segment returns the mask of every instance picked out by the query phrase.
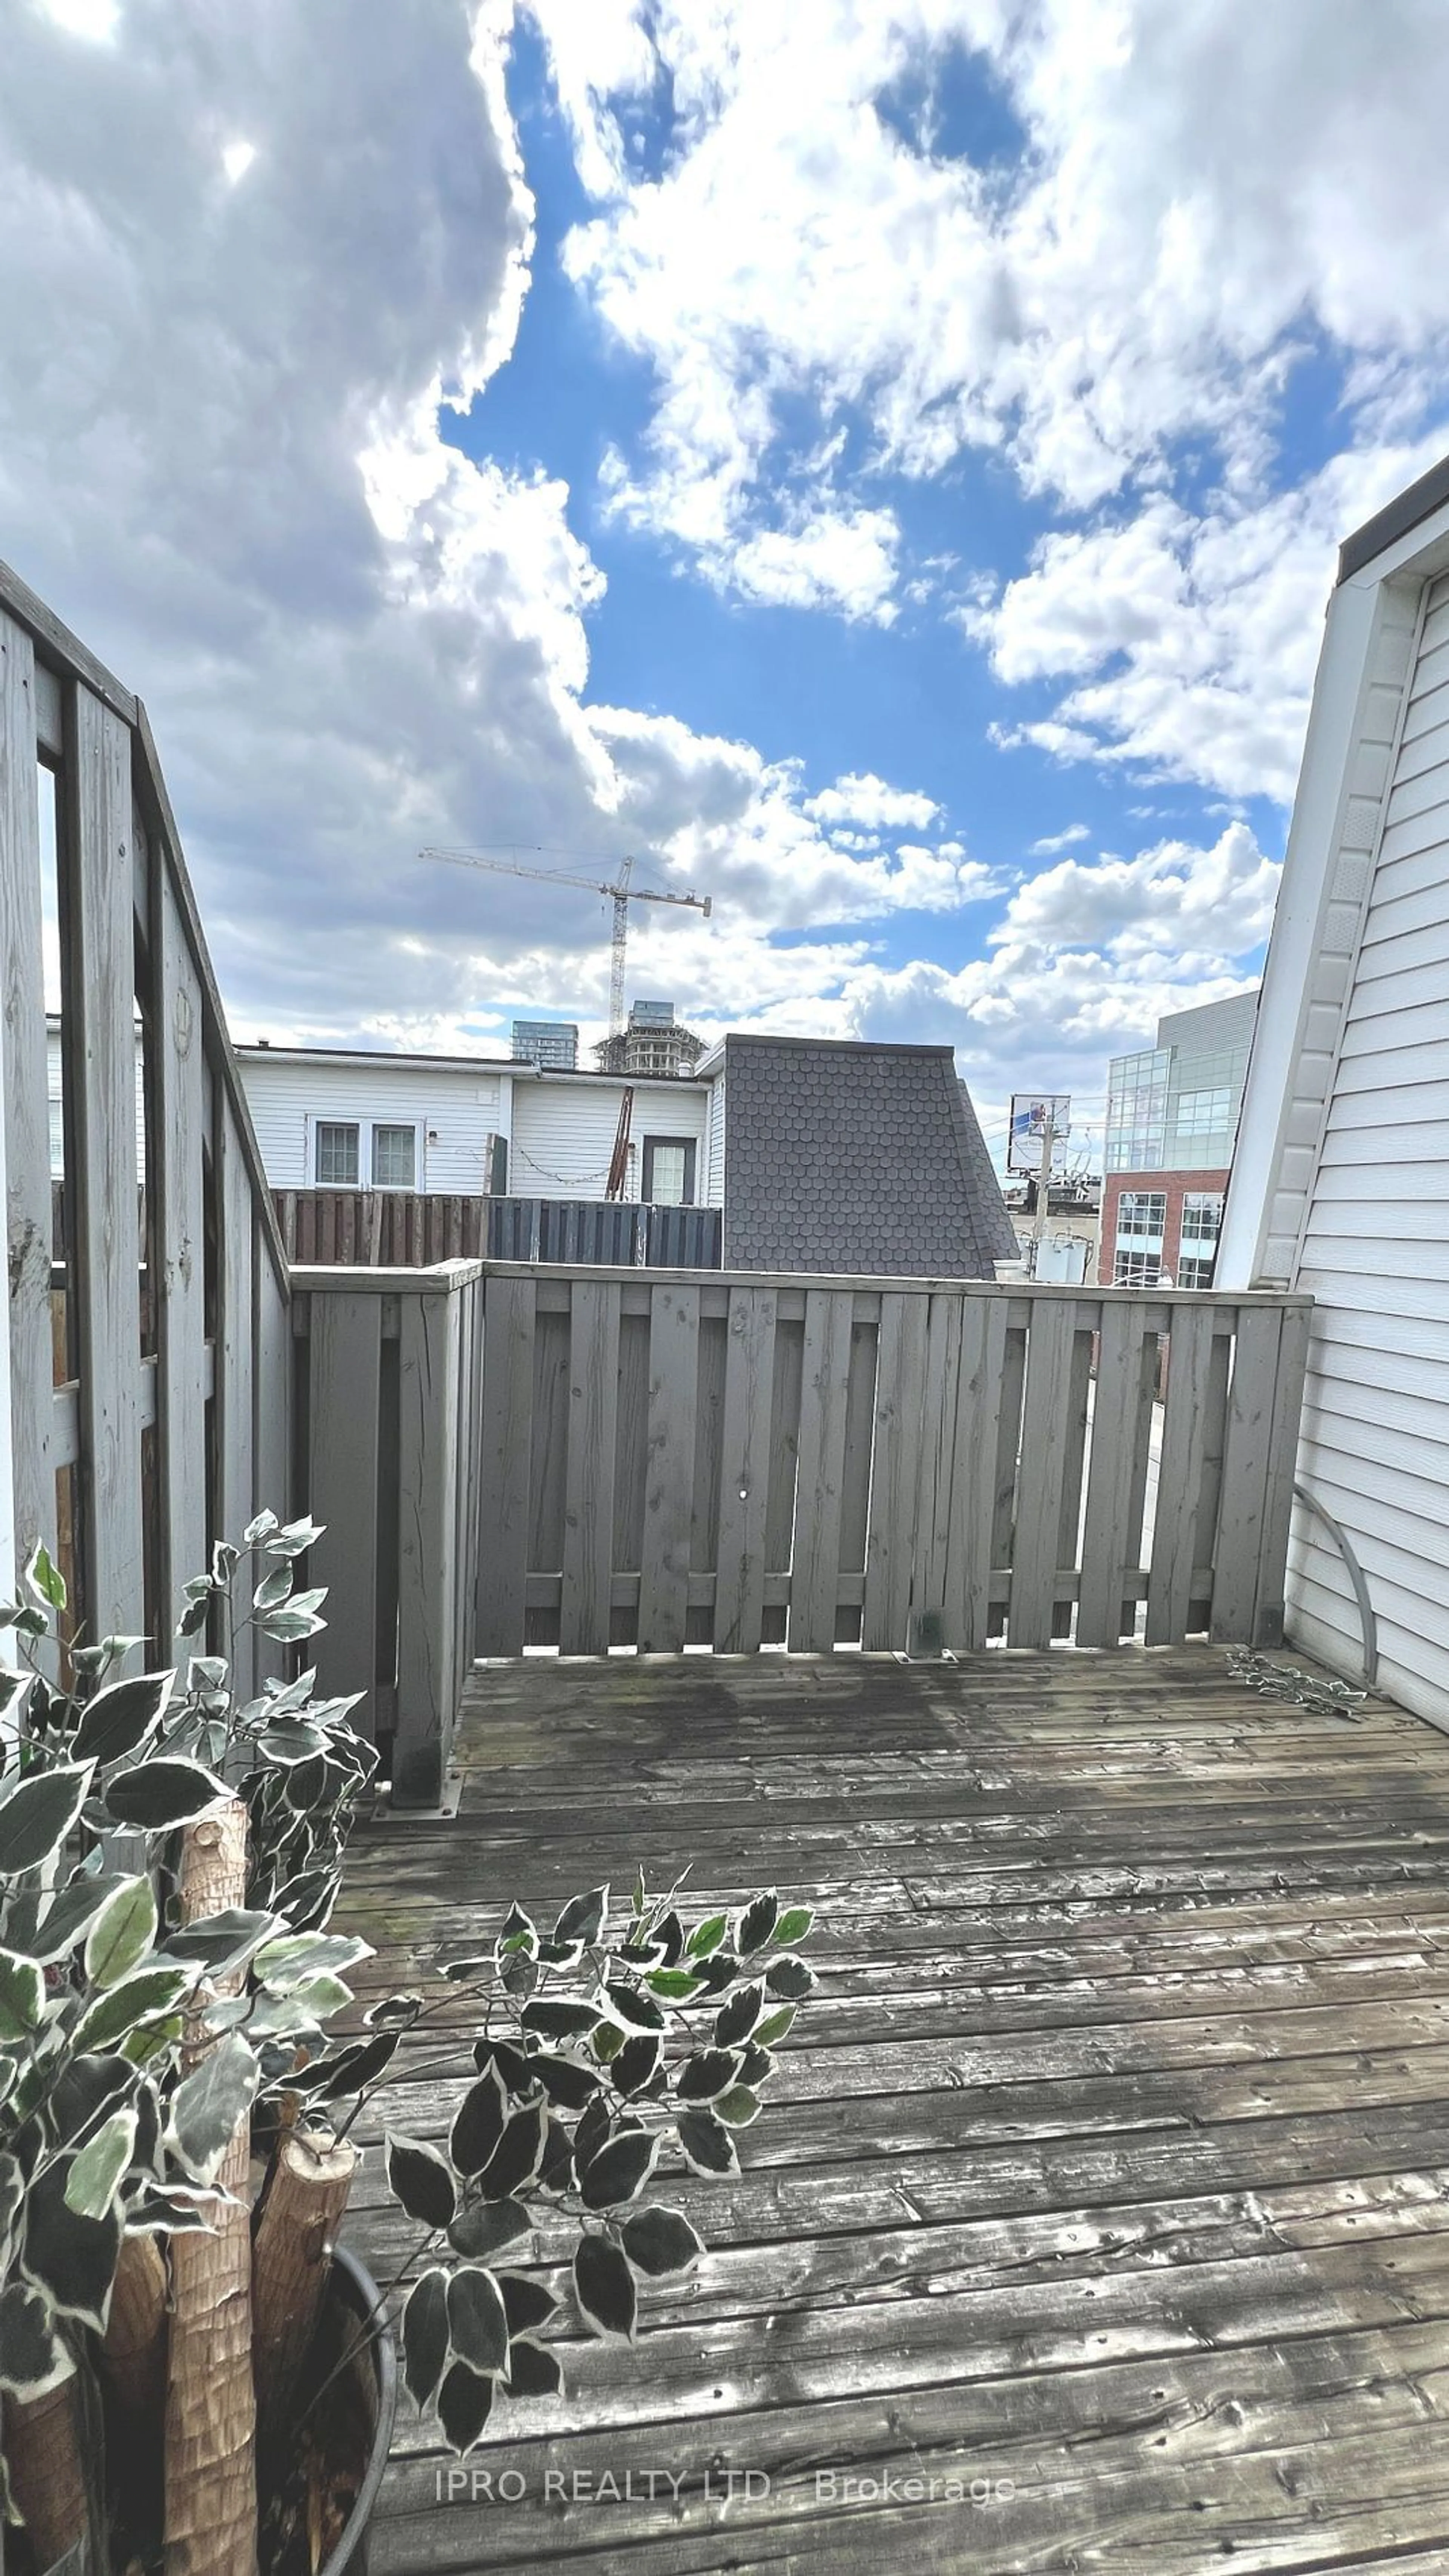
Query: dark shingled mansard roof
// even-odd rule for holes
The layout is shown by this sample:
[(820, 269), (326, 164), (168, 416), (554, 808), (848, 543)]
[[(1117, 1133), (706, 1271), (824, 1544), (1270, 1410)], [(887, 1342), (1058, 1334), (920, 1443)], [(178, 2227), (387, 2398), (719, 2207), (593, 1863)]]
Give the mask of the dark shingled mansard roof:
[(730, 1035), (725, 1039), (725, 1268), (880, 1276), (993, 1278), (995, 1260), (1016, 1257), (1016, 1241), (980, 1129), (949, 1048)]

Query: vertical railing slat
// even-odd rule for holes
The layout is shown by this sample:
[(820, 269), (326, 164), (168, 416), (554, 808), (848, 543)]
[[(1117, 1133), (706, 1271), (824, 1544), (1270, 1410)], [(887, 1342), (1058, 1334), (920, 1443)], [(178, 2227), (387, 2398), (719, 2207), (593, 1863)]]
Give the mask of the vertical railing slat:
[(1283, 1642), (1286, 1569), (1303, 1393), (1313, 1317), (1308, 1305), (1296, 1305), (1283, 1310), (1274, 1396), (1270, 1468), (1266, 1488), (1252, 1642), (1259, 1646), (1277, 1646)]
[(910, 1630), (911, 1651), (918, 1653), (937, 1653), (944, 1644), (952, 1490), (963, 1321), (963, 1297), (955, 1291), (934, 1294), (929, 1298)]
[(575, 1279), (571, 1292), (566, 1484), (559, 1647), (564, 1654), (604, 1654), (610, 1642), (613, 1553), (613, 1512), (619, 1361), (620, 1290), (617, 1283)]
[(487, 1282), (484, 1311), (484, 1368), (478, 1444), (479, 1517), (478, 1526), (476, 1648), (479, 1656), (517, 1656), (523, 1648), (531, 1479), (536, 1283), (529, 1278), (495, 1278)]
[(1146, 1319), (1140, 1303), (1103, 1299), (1092, 1415), (1076, 1632), (1078, 1646), (1103, 1649), (1119, 1642), (1129, 1553), (1140, 1544), (1140, 1505), (1136, 1529), (1129, 1527), (1141, 1416), (1140, 1396)]
[(684, 1645), (687, 1614), (697, 1392), (700, 1291), (697, 1287), (655, 1283), (651, 1298), (647, 1467), (641, 1568), (638, 1651), (677, 1653)]
[(1008, 1615), (1008, 1636), (1012, 1647), (1043, 1648), (1051, 1643), (1068, 1434), (1076, 1304), (1066, 1297), (1034, 1300), (1028, 1340)]
[(1212, 1363), (1213, 1317), (1210, 1306), (1178, 1305), (1172, 1309), (1167, 1385), (1148, 1584), (1145, 1642), (1149, 1645), (1178, 1643), (1184, 1634), (1192, 1593), (1192, 1578)]
[[(216, 1200), (220, 1233), (217, 1251), (218, 1310), (215, 1355), (215, 1376), (220, 1476), (217, 1534), (238, 1542), (255, 1509), (253, 1396), (255, 1376), (254, 1245), (256, 1226), (250, 1179), (228, 1098), (219, 1084), (216, 1088), (218, 1172)], [(237, 1639), (235, 1680), (242, 1693), (250, 1693), (255, 1673), (254, 1632), (247, 1627)]]
[(52, 1208), (41, 889), (34, 657), (30, 638), (11, 620), (0, 615), (0, 1034), (4, 1050), (6, 1241), (9, 1292), (12, 1461), (16, 1558), (21, 1564), (37, 1540), (55, 1543), (57, 1504), (52, 1439), (53, 1344), (51, 1314)]
[(843, 1472), (852, 1339), (853, 1301), (850, 1292), (809, 1289), (806, 1294), (796, 1518), (787, 1629), (789, 1651), (827, 1653), (834, 1647), (839, 1573)]
[(955, 1651), (976, 1650), (987, 1642), (995, 1523), (997, 1465), (1007, 1326), (1007, 1299), (995, 1291), (970, 1291), (963, 1295), (947, 1549), (944, 1643)]
[(168, 1615), (176, 1617), (180, 1586), (207, 1566), (207, 1505), (204, 1443), (199, 1435), (199, 1389), (205, 1382), (203, 1147), (205, 1118), (201, 996), (163, 847), (153, 846), (152, 912), (155, 959), (153, 1053), (156, 1107), (153, 1147), (157, 1168), (148, 1175), (148, 1188), (157, 1193), (161, 1280), (158, 1319), (158, 1378), (159, 1488), (163, 1518), (161, 1557)]
[(376, 1567), (382, 1300), (374, 1293), (322, 1292), (309, 1297), (308, 1504), (312, 1517), (326, 1526), (310, 1555), (310, 1581), (327, 1585), (326, 1629), (315, 1641), (319, 1689), (328, 1695), (363, 1692), (368, 1696), (352, 1721), (369, 1734), (375, 1726), (376, 1628)]
[[(393, 1754), (393, 1798), (398, 1806), (436, 1804), (441, 1795), (460, 1686), (454, 1604), (464, 1573), (458, 1557), (458, 1486), (460, 1305), (456, 1294), (431, 1290), (400, 1297), (398, 1482), (399, 1486), (397, 1714)], [(377, 1296), (363, 1301), (379, 1311)]]
[(140, 1336), (138, 1188), (135, 1104), (135, 1008), (130, 733), (125, 723), (84, 686), (74, 688), (74, 756), (64, 805), (68, 848), (63, 853), (72, 899), (79, 1043), (71, 1058), (77, 1069), (77, 1203), (73, 1220), (79, 1282), (80, 1419), (85, 1462), (86, 1609), (92, 1634), (145, 1629), (139, 1412)]
[(861, 1643), (866, 1650), (903, 1650), (907, 1644), (922, 1420), (928, 1298), (921, 1290), (883, 1290), (874, 1415), (875, 1426)]
[(775, 1290), (735, 1287), (729, 1290), (714, 1637), (716, 1652), (749, 1653), (758, 1650), (762, 1635), (767, 1514), (770, 1477), (769, 1443), (777, 1309)]

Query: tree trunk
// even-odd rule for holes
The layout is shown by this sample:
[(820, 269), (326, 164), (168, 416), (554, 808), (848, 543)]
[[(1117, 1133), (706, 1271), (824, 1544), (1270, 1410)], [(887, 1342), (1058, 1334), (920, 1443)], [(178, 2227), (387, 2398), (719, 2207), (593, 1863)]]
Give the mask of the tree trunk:
[(166, 2408), (168, 2269), (158, 2240), (147, 2233), (124, 2238), (113, 2289), (106, 2331), (99, 2348), (99, 2373), (104, 2391), (110, 2468), (137, 2530), (161, 2527), (163, 2499), (163, 2441)]
[[(216, 2184), (234, 2198), (207, 2232), (181, 2232), (171, 2242), (173, 2301), (165, 2423), (166, 2502), (165, 2576), (255, 2576), (257, 2513), (252, 2353), (250, 2212), (247, 2200), (251, 2122), (243, 2116), (223, 2159)], [(180, 1894), (182, 1921), (187, 1924), (245, 1900), (247, 1817), (242, 1801), (233, 1799), (183, 1832)], [(245, 1971), (215, 1984), (212, 1994), (239, 1992)], [(209, 2043), (201, 2041), (190, 2055), (198, 2063)]]
[(47, 2570), (87, 2535), (89, 2524), (88, 2500), (78, 2432), (78, 2385), (74, 2371), (63, 2383), (40, 2398), (26, 2401), (7, 2395), (4, 2401), (4, 2448), (14, 2502), (24, 2519), (38, 2569)]
[(165, 2259), (154, 2235), (140, 2234), (125, 2237), (115, 2279), (106, 2331), (101, 2346), (101, 2366), (113, 2415), (129, 2436), (144, 2440), (148, 2429), (153, 2437), (163, 2418), (166, 2380), (166, 2315), (169, 2283)]
[(281, 2141), (255, 2240), (253, 2267), (253, 2345), (260, 2445), (266, 2452), (285, 2428), (297, 2383), (314, 2335), (327, 2278), (330, 2254), (344, 2212), (357, 2155), (350, 2141), (335, 2141), (330, 2132), (292, 2129)]

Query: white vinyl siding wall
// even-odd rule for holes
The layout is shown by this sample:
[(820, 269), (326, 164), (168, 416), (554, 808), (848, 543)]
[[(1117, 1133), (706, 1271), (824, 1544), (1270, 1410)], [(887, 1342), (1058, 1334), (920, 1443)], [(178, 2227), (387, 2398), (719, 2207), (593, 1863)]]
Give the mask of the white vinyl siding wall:
[[(1407, 1704), (1449, 1723), (1449, 1048), (1449, 577), (1430, 584), (1405, 696), (1400, 689), (1376, 854), (1359, 861), (1372, 869), (1356, 957), (1344, 960), (1339, 1045), (1325, 1060), (1321, 1139), (1307, 1181), (1296, 1283), (1316, 1298), (1299, 1477), (1342, 1523), (1363, 1566), (1378, 1622), (1381, 1685)], [(1303, 1511), (1296, 1514), (1288, 1583), (1292, 1635), (1306, 1648), (1351, 1671), (1359, 1650), (1359, 1618), (1342, 1561), (1327, 1534)]]
[[(625, 1084), (580, 1079), (519, 1076), (513, 1085), (513, 1126), (508, 1193), (517, 1197), (601, 1199), (604, 1195)], [(652, 1135), (692, 1138), (702, 1147), (709, 1099), (705, 1086), (670, 1080), (634, 1083), (626, 1199), (639, 1199), (644, 1137)]]
[(725, 1105), (726, 1075), (721, 1071), (711, 1083), (707, 1135), (706, 1169), (701, 1188), (701, 1197), (705, 1204), (723, 1208), (725, 1176)]
[(501, 1097), (505, 1086), (494, 1072), (396, 1065), (383, 1056), (374, 1065), (328, 1061), (323, 1055), (298, 1063), (279, 1053), (274, 1063), (253, 1054), (241, 1056), (241, 1072), (268, 1180), (274, 1188), (299, 1189), (316, 1186), (315, 1138), (318, 1123), (355, 1123), (359, 1127), (360, 1169), (365, 1183), (371, 1169), (372, 1125), (416, 1127), (417, 1187), (432, 1193), (480, 1194), (489, 1188), (489, 1139), (506, 1126)]

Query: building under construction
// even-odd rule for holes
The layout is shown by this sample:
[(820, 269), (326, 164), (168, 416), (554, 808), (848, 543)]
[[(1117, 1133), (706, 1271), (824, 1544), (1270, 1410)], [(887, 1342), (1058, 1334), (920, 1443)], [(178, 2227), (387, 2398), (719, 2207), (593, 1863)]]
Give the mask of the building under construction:
[(596, 1065), (601, 1072), (640, 1077), (674, 1077), (691, 1074), (705, 1049), (705, 1041), (676, 1021), (673, 1002), (638, 998), (632, 1003), (626, 1027), (595, 1045)]

